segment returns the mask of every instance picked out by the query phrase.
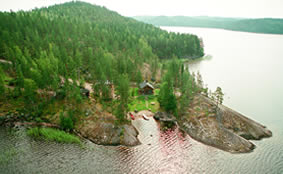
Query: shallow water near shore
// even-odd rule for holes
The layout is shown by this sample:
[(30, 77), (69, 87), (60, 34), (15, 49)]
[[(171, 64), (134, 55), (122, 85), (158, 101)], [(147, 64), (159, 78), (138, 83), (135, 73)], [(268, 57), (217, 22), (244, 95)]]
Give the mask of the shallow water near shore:
[(177, 32), (186, 32), (198, 34), (204, 41), (206, 54), (212, 55), (212, 59), (195, 62), (189, 66), (191, 71), (200, 71), (206, 84), (213, 90), (218, 86), (222, 88), (225, 94), (224, 104), (258, 122), (264, 125), (273, 132), (273, 137), (257, 141), (252, 141), (257, 147), (253, 152), (245, 154), (231, 154), (203, 144), (196, 141), (176, 129), (168, 130), (164, 132), (159, 130), (159, 125), (151, 117), (149, 121), (138, 119), (132, 122), (140, 132), (139, 138), (142, 144), (135, 147), (111, 146), (102, 146), (94, 144), (88, 141), (84, 141), (84, 148), (71, 144), (62, 144), (51, 142), (36, 141), (26, 136), (25, 129), (12, 129), (0, 127), (0, 156), (8, 149), (17, 152), (9, 155), (9, 161), (0, 161), (0, 173), (22, 173), (26, 174), (35, 173), (283, 173), (283, 117), (282, 113), (283, 104), (282, 100), (283, 96), (283, 80), (281, 76), (283, 72), (283, 35), (269, 35), (237, 32), (213, 29), (173, 27), (163, 27), (164, 29)]
[[(185, 135), (176, 128), (171, 130), (163, 131), (159, 131), (159, 125), (151, 116), (148, 122), (142, 119), (138, 119), (132, 122), (141, 133), (138, 138), (142, 141), (142, 145), (134, 147), (112, 146), (104, 146), (96, 145), (86, 140), (84, 142), (84, 148), (77, 145), (67, 144), (62, 144), (51, 142), (36, 141), (26, 136), (24, 127), (18, 130), (2, 127), (0, 130), (0, 136), (2, 140), (0, 143), (0, 149), (9, 149), (13, 148), (17, 153), (6, 163), (0, 163), (0, 173), (186, 173), (189, 171), (193, 173), (203, 173), (206, 165), (214, 163), (210, 157), (211, 153), (217, 154), (222, 151), (206, 146), (196, 141)], [(198, 167), (203, 165), (202, 169)]]

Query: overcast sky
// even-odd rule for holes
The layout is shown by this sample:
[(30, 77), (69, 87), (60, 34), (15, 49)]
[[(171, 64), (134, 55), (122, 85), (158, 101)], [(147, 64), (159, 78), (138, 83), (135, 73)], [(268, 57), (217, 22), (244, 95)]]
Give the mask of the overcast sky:
[[(84, 0), (91, 3), (99, 5), (104, 6), (125, 16), (148, 15), (165, 15), (172, 16), (176, 15), (191, 16), (210, 16), (233, 17), (261, 18), (266, 17), (283, 18), (283, 0)], [(20, 9), (27, 10), (34, 9), (32, 8), (51, 5), (68, 1), (70, 0), (0, 0), (0, 11), (10, 11), (11, 8), (14, 12)]]

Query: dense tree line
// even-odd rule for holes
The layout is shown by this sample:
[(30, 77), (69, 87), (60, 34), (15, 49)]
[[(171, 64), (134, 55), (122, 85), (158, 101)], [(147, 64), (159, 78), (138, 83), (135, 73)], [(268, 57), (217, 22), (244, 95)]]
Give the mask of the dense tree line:
[(25, 12), (24, 11), (14, 12), (0, 12), (0, 59), (10, 62), (12, 64), (0, 64), (0, 91), (5, 95), (5, 90), (4, 79), (6, 76), (13, 79), (13, 83), (15, 87), (12, 92), (13, 97), (24, 96), (30, 107), (43, 99), (35, 93), (39, 91), (46, 101), (50, 92), (54, 92), (58, 96), (72, 100), (76, 103), (81, 103), (80, 86), (86, 81), (92, 83), (95, 95), (106, 100), (111, 94), (111, 89), (105, 86), (105, 82), (114, 83), (117, 88), (120, 98), (118, 115), (121, 116), (127, 109), (127, 93), (129, 89), (129, 81), (135, 81), (140, 82), (142, 78), (140, 71), (145, 63), (150, 65), (152, 73), (155, 74), (159, 64), (159, 60), (163, 58), (170, 58), (175, 55), (178, 57), (199, 57), (203, 55), (203, 50), (198, 37), (194, 35), (169, 33), (151, 25), (142, 23), (130, 18), (123, 17), (116, 13), (108, 10), (106, 8), (92, 5), (82, 2), (71, 2), (60, 5), (57, 5)]
[[(197, 81), (195, 76), (191, 75), (188, 69), (183, 62), (174, 57), (173, 59), (165, 63), (164, 66), (165, 66), (163, 70), (165, 75), (163, 77), (158, 98), (160, 105), (165, 111), (173, 113), (175, 116), (179, 117), (183, 115), (186, 110), (189, 106), (192, 99), (196, 93), (200, 93), (203, 88), (197, 85)], [(179, 94), (179, 97), (175, 96)]]

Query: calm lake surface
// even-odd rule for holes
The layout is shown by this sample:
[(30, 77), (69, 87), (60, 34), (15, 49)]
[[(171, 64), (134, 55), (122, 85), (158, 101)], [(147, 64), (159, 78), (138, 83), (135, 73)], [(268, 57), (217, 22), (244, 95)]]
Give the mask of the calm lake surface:
[[(189, 65), (191, 71), (200, 71), (204, 81), (213, 91), (217, 86), (221, 87), (225, 94), (224, 104), (236, 110), (268, 127), (273, 133), (273, 137), (253, 142), (257, 147), (252, 153), (244, 154), (231, 154), (202, 144), (183, 134), (176, 129), (163, 132), (159, 130), (159, 126), (151, 117), (149, 121), (139, 119), (132, 122), (140, 132), (139, 138), (143, 144), (137, 147), (107, 146), (100, 146), (84, 140), (84, 148), (77, 145), (60, 144), (56, 143), (36, 141), (27, 137), (24, 129), (11, 129), (0, 127), (0, 173), (101, 173), (218, 173), (283, 173), (283, 65), (283, 36), (246, 33), (212, 29), (173, 27), (161, 27), (169, 31), (188, 33), (193, 33), (203, 38), (205, 46), (205, 52), (213, 57), (212, 58)], [(8, 150), (11, 151), (5, 161), (1, 157)]]

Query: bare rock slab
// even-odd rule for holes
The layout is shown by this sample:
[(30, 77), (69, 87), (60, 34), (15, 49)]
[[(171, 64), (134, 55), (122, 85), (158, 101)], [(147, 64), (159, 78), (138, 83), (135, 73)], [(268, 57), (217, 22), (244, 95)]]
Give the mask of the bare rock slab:
[(138, 131), (131, 125), (129, 125), (125, 124), (126, 125), (115, 126), (114, 123), (104, 122), (91, 122), (84, 124), (81, 128), (80, 127), (78, 132), (80, 132), (81, 136), (82, 136), (97, 144), (102, 145), (118, 145), (133, 146), (141, 144), (137, 137), (138, 135)]

